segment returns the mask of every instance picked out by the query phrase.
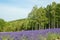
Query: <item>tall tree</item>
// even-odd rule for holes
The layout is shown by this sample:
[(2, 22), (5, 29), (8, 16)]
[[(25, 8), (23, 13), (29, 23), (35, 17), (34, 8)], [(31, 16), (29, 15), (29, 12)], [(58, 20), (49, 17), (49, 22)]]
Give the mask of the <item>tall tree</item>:
[(46, 16), (46, 12), (45, 8), (40, 7), (37, 11), (36, 17), (38, 18), (36, 19), (40, 24), (41, 27), (44, 28), (45, 24), (49, 23), (48, 22), (48, 18)]
[(3, 27), (5, 26), (5, 22), (4, 19), (0, 19), (0, 31), (3, 31)]
[(53, 23), (51, 23), (53, 28), (55, 28), (55, 23), (56, 25), (55, 21), (56, 23), (56, 3), (54, 2), (52, 2), (51, 9), (51, 13), (53, 17), (52, 22)]
[(44, 26), (47, 22), (48, 18), (47, 20), (46, 14), (46, 10), (45, 9), (41, 7), (38, 9), (35, 7), (33, 7), (33, 10), (28, 17), (31, 19), (36, 20), (36, 24), (35, 22), (36, 27), (36, 29), (39, 23), (39, 29), (42, 28), (44, 28)]
[(58, 3), (56, 7), (56, 17), (57, 29), (59, 27), (60, 29), (60, 4)]

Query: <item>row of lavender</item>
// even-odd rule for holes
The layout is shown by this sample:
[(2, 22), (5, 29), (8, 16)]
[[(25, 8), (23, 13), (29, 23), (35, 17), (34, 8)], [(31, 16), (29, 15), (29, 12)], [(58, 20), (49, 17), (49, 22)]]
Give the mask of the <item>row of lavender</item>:
[(11, 40), (25, 40), (23, 39), (28, 40), (37, 40), (41, 37), (39, 35), (45, 36), (46, 37), (48, 33), (55, 33), (60, 34), (60, 29), (58, 28), (54, 29), (50, 29), (42, 30), (36, 30), (28, 31), (16, 32), (0, 32), (0, 40), (6, 40), (4, 39)]

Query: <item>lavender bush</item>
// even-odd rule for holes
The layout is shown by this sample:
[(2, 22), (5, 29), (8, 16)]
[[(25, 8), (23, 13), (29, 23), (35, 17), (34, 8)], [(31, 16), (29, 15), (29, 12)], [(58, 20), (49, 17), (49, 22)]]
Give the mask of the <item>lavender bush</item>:
[[(51, 29), (39, 30), (27, 31), (15, 32), (0, 32), (0, 40), (46, 40), (47, 37), (49, 33), (53, 34), (51, 33), (60, 34), (60, 29), (58, 28), (55, 29)], [(55, 36), (55, 35), (54, 34), (54, 36)]]

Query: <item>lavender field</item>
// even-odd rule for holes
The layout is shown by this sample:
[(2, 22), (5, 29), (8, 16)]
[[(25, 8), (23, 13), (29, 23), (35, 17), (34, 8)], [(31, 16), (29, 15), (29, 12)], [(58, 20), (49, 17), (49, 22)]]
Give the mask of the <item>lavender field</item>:
[(60, 40), (60, 0), (0, 0), (0, 40)]
[(16, 32), (0, 32), (0, 40), (42, 40), (39, 38), (44, 37), (46, 38), (49, 33), (53, 34), (52, 33), (60, 34), (60, 28), (55, 28), (57, 29), (50, 29), (42, 30), (38, 30), (28, 31)]

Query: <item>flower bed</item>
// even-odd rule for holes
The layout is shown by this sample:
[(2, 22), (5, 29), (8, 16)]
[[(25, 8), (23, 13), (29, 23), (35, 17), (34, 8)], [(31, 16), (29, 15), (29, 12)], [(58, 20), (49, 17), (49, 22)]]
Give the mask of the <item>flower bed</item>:
[[(31, 31), (32, 30), (28, 31), (14, 32), (0, 32), (0, 40), (42, 40), (44, 39), (43, 38), (47, 40), (46, 38), (48, 37), (48, 34), (53, 34), (51, 33), (56, 34), (60, 35), (58, 34), (60, 34), (60, 29), (58, 28), (54, 29), (50, 29), (40, 30), (33, 30)], [(42, 38), (42, 39), (41, 39), (41, 38)]]

